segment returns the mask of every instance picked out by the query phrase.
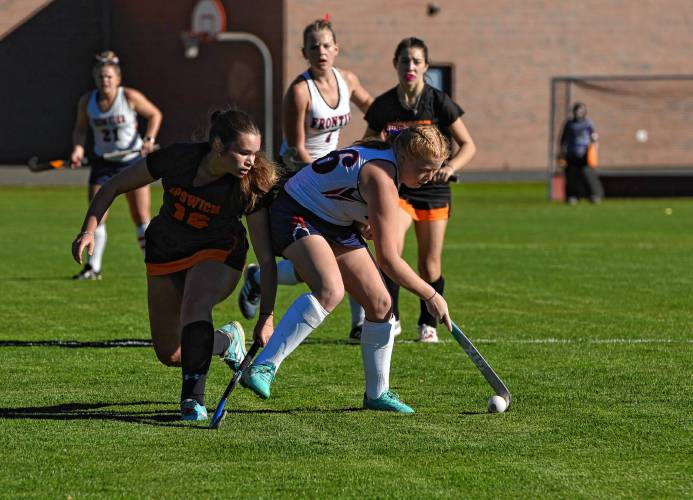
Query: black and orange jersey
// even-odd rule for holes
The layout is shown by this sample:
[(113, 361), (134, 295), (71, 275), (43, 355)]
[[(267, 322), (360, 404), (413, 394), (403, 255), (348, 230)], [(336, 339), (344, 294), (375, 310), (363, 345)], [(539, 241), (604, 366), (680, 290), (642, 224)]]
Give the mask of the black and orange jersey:
[[(426, 84), (415, 109), (407, 109), (401, 105), (396, 86), (377, 97), (366, 113), (365, 118), (370, 129), (376, 132), (384, 132), (388, 136), (410, 126), (420, 124), (429, 124), (436, 125), (446, 138), (451, 141), (450, 125), (464, 114), (463, 109), (458, 105), (445, 93)], [(400, 196), (411, 201), (425, 201), (429, 202), (435, 200), (442, 202), (449, 199), (451, 195), (449, 184), (434, 184), (430, 183), (418, 188), (400, 187)]]
[(370, 128), (377, 132), (385, 131), (387, 135), (412, 125), (421, 124), (435, 124), (450, 141), (452, 138), (448, 127), (465, 113), (462, 108), (458, 105), (445, 93), (425, 83), (425, 85), (415, 109), (407, 109), (402, 106), (399, 99), (396, 86), (377, 97), (364, 116)]
[(151, 222), (146, 233), (146, 262), (158, 264), (170, 262), (187, 262), (195, 255), (214, 255), (218, 257), (224, 252), (228, 253), (237, 248), (248, 246), (245, 229), (240, 220), (246, 212), (246, 204), (241, 195), (239, 180), (231, 175), (225, 175), (210, 183), (198, 186), (193, 184), (201, 162), (210, 150), (208, 143), (180, 143), (162, 149), (147, 156), (146, 165), (152, 177), (161, 180), (164, 189), (163, 202), (158, 214)]

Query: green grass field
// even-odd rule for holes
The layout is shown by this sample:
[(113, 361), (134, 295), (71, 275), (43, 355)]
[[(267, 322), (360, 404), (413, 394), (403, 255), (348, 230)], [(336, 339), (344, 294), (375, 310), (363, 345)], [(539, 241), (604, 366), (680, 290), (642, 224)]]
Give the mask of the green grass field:
[[(0, 247), (0, 367), (0, 445), (3, 451), (0, 498), (22, 498), (403, 497), (692, 497), (693, 274), (693, 206), (689, 200), (609, 200), (599, 206), (568, 207), (547, 202), (542, 184), (480, 184), (457, 186), (445, 253), (446, 294), (452, 315), (507, 384), (515, 397), (511, 412), (493, 416), (484, 411), (491, 389), (451, 336), (441, 330), (442, 344), (424, 346), (415, 342), (418, 302), (405, 292), (401, 299), (403, 332), (394, 346), (392, 388), (418, 411), (411, 416), (360, 411), (363, 381), (359, 347), (346, 344), (350, 316), (346, 302), (280, 368), (271, 399), (263, 402), (239, 387), (228, 404), (232, 410), (218, 432), (178, 421), (179, 370), (159, 365), (150, 346), (111, 348), (13, 345), (11, 341), (75, 341), (79, 343), (148, 338), (144, 269), (124, 201), (118, 200), (111, 215), (102, 282), (74, 282), (68, 278), (79, 269), (68, 252), (85, 210), (85, 188), (0, 188), (0, 218), (4, 243)], [(213, 407), (229, 379), (228, 369), (214, 361), (208, 386), (208, 407)], [(238, 318), (235, 294), (215, 311), (216, 324)], [(281, 312), (303, 288), (280, 288), (277, 310)], [(153, 192), (154, 206), (158, 208), (160, 191)], [(413, 244), (405, 256), (414, 263)]]

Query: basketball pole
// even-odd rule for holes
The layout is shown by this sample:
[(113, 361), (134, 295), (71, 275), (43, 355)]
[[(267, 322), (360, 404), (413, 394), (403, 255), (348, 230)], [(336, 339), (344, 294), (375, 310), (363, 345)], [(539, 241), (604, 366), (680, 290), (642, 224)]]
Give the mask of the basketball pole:
[[(244, 32), (219, 32), (211, 36), (211, 40), (219, 42), (244, 42), (249, 43), (256, 47), (262, 56), (264, 72), (264, 120), (265, 128), (264, 133), (265, 153), (268, 158), (273, 158), (273, 102), (272, 98), (273, 80), (273, 74), (271, 54), (267, 46), (260, 38), (253, 34)], [(185, 57), (189, 59), (195, 59), (199, 54), (199, 49), (200, 41), (198, 37), (191, 33), (184, 33), (181, 35), (185, 49)]]

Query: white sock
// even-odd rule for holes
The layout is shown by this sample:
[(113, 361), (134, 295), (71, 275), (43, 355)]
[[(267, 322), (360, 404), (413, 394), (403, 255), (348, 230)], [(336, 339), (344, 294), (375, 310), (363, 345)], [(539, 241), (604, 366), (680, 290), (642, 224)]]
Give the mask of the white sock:
[(294, 266), (292, 261), (287, 259), (283, 259), (277, 263), (277, 274), (278, 284), (289, 285), (293, 285), (297, 284), (301, 282), (296, 276)]
[(94, 250), (93, 255), (89, 256), (87, 264), (88, 263), (95, 272), (101, 272), (102, 260), (107, 240), (106, 224), (99, 224), (96, 229), (94, 235)]
[(389, 388), (389, 376), (394, 337), (392, 333), (395, 318), (391, 318), (387, 323), (376, 323), (365, 319), (361, 337), (361, 347), (366, 385), (366, 395), (368, 399), (376, 399)]
[[(293, 262), (287, 259), (281, 259), (277, 264), (277, 283), (281, 285), (295, 285), (302, 282), (296, 276)], [(251, 278), (258, 284), (260, 283), (260, 270), (259, 268)]]
[(266, 346), (257, 357), (254, 364), (270, 361), (278, 368), (282, 361), (306, 339), (311, 332), (320, 325), (330, 312), (325, 310), (312, 293), (306, 293), (297, 298), (285, 313)]
[(150, 222), (146, 222), (146, 223), (136, 226), (136, 232), (139, 245), (139, 246), (143, 253), (145, 252), (145, 232)]
[(363, 308), (357, 300), (350, 294), (348, 294), (352, 321), (352, 327), (359, 325), (362, 325), (365, 319), (365, 312)]

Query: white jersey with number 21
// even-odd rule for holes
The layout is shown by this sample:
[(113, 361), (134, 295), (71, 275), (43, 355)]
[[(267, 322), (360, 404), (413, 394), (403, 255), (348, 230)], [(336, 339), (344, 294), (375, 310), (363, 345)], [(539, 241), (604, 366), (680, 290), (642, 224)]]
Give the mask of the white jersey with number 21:
[[(108, 110), (102, 111), (98, 104), (98, 90), (93, 91), (89, 98), (87, 106), (87, 113), (94, 135), (94, 149), (97, 156), (101, 157), (106, 153), (135, 149), (141, 149), (142, 141), (138, 134), (137, 127), (137, 114), (127, 100), (123, 87), (119, 87), (114, 102)], [(133, 153), (119, 161), (127, 161), (136, 157), (139, 153)]]
[[(398, 168), (395, 155), (392, 149), (375, 149), (357, 145), (334, 151), (306, 166), (287, 181), (284, 188), (288, 194), (303, 206), (322, 219), (336, 225), (348, 226), (355, 222), (368, 223), (368, 206), (359, 191), (359, 177), (361, 169), (367, 162), (377, 160), (389, 162), (395, 165), (396, 173)], [(397, 175), (396, 183), (400, 182)]]

